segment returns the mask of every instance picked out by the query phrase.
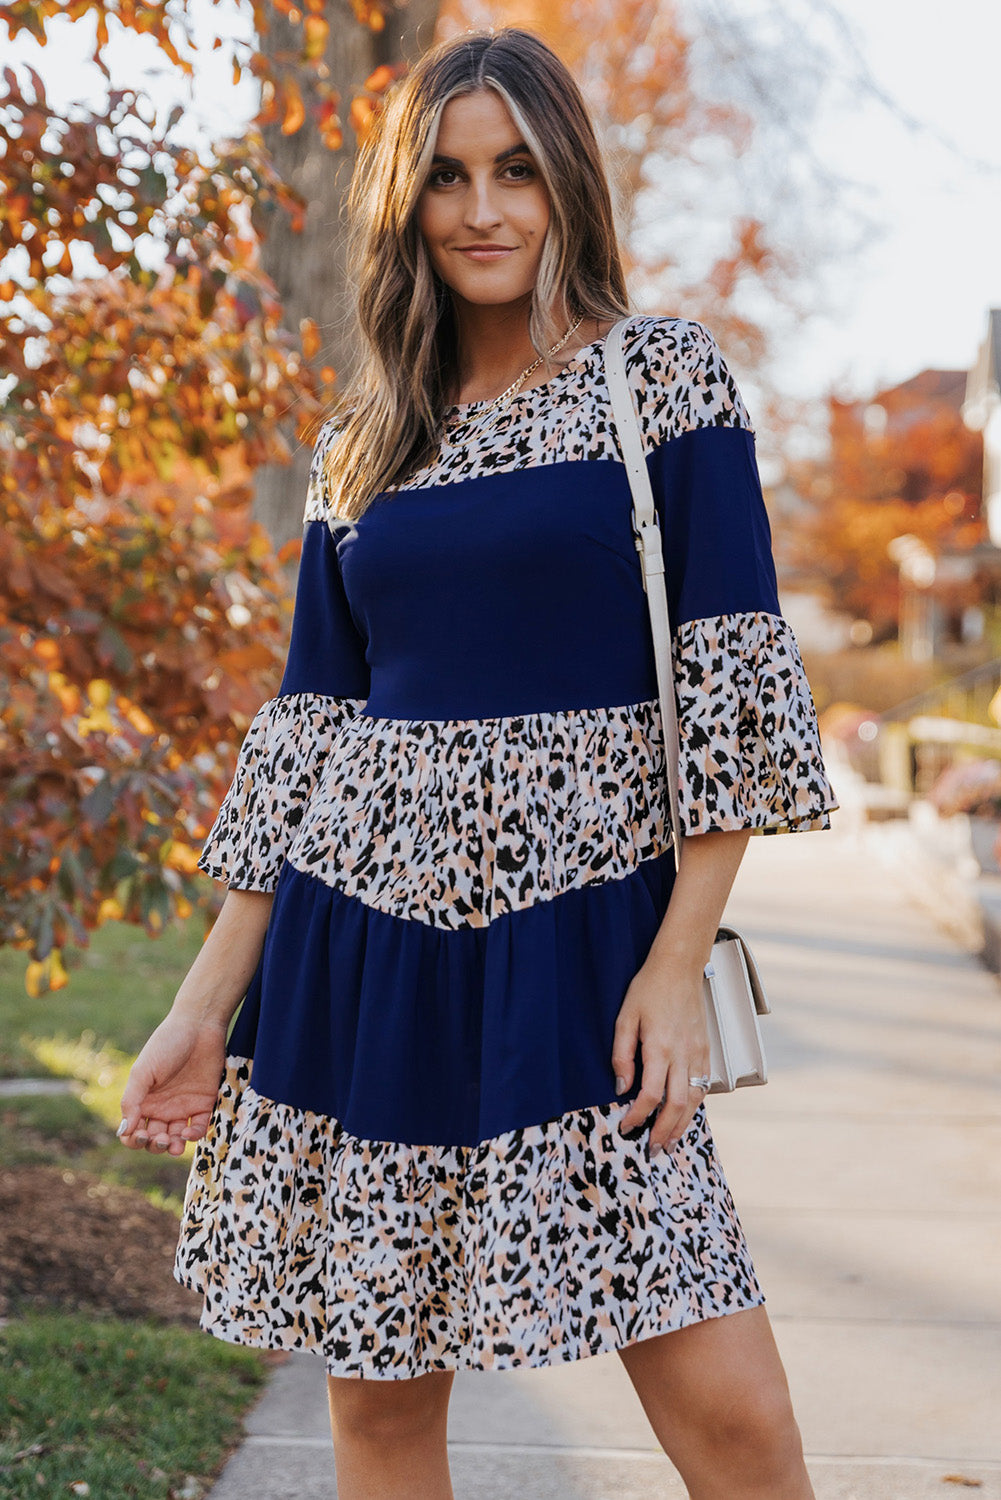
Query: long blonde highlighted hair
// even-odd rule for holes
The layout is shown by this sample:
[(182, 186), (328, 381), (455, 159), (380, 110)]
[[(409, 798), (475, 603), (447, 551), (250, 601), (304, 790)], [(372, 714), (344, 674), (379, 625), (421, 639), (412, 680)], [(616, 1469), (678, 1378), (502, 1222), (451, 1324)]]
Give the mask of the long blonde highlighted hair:
[(543, 355), (566, 331), (558, 318), (617, 318), (630, 311), (615, 229), (612, 202), (600, 149), (579, 87), (564, 63), (538, 36), (520, 27), (501, 27), (467, 32), (432, 47), (390, 91), (358, 157), (348, 196), (348, 284), (352, 290), (360, 363), (339, 400), (340, 426), (325, 455), (334, 513), (356, 519), (377, 494), (390, 490), (432, 458), (440, 443), (442, 419), (457, 380), (457, 330), (450, 288), (436, 273), (417, 222), (416, 205), (430, 171), (442, 110), (453, 97), (493, 87), (506, 104), (545, 181), (551, 200), (550, 218), (531, 303), (528, 334), (537, 353)]

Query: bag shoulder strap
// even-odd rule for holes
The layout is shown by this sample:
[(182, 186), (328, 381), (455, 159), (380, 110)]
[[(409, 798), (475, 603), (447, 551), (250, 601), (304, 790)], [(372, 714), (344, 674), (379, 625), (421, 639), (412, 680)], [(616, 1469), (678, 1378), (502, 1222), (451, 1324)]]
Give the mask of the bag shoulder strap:
[(669, 810), (676, 871), (680, 866), (681, 823), (678, 797), (680, 752), (669, 617), (665, 578), (662, 540), (639, 425), (633, 405), (622, 344), (629, 316), (618, 321), (607, 334), (604, 345), (604, 365), (620, 451), (628, 476), (633, 502), (632, 520), (636, 545), (639, 552), (653, 638), (667, 772)]

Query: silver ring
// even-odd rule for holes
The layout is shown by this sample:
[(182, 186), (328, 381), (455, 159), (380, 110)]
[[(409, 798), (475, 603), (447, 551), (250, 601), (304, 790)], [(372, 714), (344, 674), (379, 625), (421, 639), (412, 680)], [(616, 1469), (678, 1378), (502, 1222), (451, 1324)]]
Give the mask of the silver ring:
[(690, 1086), (707, 1092), (710, 1087), (711, 1079), (705, 1075), (698, 1077), (689, 1077), (688, 1081)]

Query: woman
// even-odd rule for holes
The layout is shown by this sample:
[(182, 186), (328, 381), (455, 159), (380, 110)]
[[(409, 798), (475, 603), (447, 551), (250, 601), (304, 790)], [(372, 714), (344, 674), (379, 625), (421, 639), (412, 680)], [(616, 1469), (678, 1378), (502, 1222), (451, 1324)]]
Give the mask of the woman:
[(124, 1144), (176, 1154), (197, 1138), (175, 1265), (176, 1279), (203, 1293), (202, 1327), (229, 1341), (316, 1351), (326, 1362), (339, 1496), (450, 1497), (445, 1418), (454, 1370), (546, 1365), (617, 1349), (661, 1442), (695, 1497), (798, 1499), (812, 1494), (764, 1301), (705, 1117), (708, 1055), (702, 972), (749, 834), (829, 827), (835, 801), (821, 761), (814, 707), (793, 635), (780, 613), (749, 417), (712, 336), (699, 323), (647, 314), (630, 317), (624, 349), (665, 535), (681, 716), (683, 856), (676, 880), (665, 815), (663, 742), (643, 586), (601, 364), (603, 335), (628, 310), (605, 175), (584, 104), (564, 65), (530, 32), (508, 28), (463, 35), (430, 51), (392, 93), (352, 181), (353, 263), (362, 362), (339, 421), (325, 424), (315, 449), (289, 657), (278, 693), (257, 714), (199, 864), (230, 887), (214, 929), (134, 1068), (122, 1100)]

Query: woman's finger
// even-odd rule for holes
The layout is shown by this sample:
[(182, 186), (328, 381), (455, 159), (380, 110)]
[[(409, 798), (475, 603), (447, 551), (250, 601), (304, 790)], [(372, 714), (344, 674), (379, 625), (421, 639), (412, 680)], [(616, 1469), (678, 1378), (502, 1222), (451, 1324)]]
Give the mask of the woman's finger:
[(145, 1117), (134, 1113), (130, 1116), (124, 1114), (117, 1133), (123, 1145), (131, 1149), (142, 1149), (144, 1142), (137, 1140), (137, 1135), (140, 1130), (145, 1131)]
[(133, 1126), (142, 1119), (142, 1108), (145, 1100), (153, 1092), (155, 1081), (151, 1071), (138, 1060), (133, 1065), (120, 1099), (120, 1113), (122, 1117), (128, 1119)]
[(611, 1063), (616, 1079), (622, 1081), (622, 1087), (617, 1089), (618, 1094), (626, 1092), (632, 1087), (634, 1075), (635, 1056), (638, 1043), (638, 1018), (630, 1008), (624, 1005), (620, 1009), (614, 1030)]
[(145, 1124), (136, 1134), (136, 1139), (142, 1141), (144, 1136), (146, 1143), (152, 1143), (158, 1135), (166, 1134), (167, 1126), (165, 1121), (159, 1118), (148, 1117)]
[(667, 1079), (667, 1086), (663, 1104), (650, 1135), (650, 1148), (653, 1155), (670, 1143), (679, 1139), (694, 1111), (691, 1107), (693, 1091), (688, 1082), (689, 1068), (683, 1059), (674, 1059), (671, 1063)]
[(152, 1141), (150, 1148), (158, 1151), (163, 1150), (174, 1156), (181, 1155), (186, 1148), (187, 1142), (185, 1134), (188, 1124), (188, 1118), (171, 1120), (166, 1130), (168, 1139), (164, 1141), (162, 1135)]
[(643, 1066), (640, 1091), (628, 1106), (619, 1123), (620, 1133), (632, 1130), (644, 1122), (663, 1097), (668, 1067), (668, 1054), (663, 1048), (659, 1048), (648, 1041), (643, 1044)]

